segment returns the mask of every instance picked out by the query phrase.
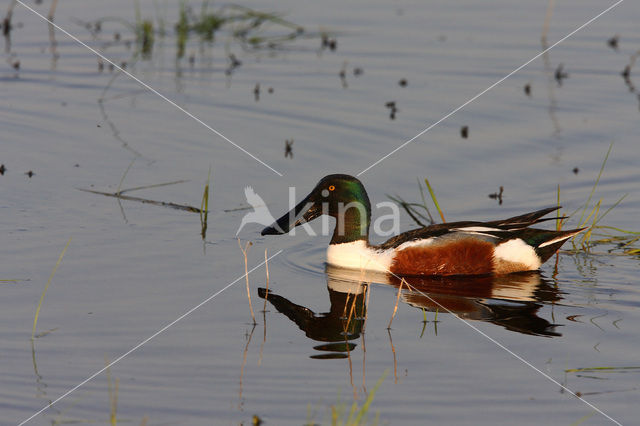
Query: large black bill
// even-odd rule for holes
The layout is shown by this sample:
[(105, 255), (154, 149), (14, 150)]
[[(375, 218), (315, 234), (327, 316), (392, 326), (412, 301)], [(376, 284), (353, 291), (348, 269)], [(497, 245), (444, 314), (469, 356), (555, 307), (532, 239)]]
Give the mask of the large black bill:
[(307, 197), (299, 203), (290, 211), (277, 220), (275, 223), (270, 226), (263, 229), (260, 235), (279, 235), (288, 233), (293, 228), (303, 223), (308, 222), (320, 216), (322, 212), (320, 205), (309, 200), (309, 197)]

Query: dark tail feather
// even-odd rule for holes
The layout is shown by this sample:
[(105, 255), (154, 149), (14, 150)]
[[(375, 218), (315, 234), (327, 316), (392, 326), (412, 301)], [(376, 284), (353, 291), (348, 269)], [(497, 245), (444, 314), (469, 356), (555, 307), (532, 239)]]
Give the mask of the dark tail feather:
[(549, 258), (555, 254), (566, 241), (588, 228), (581, 228), (565, 231), (548, 231), (544, 234), (539, 234), (545, 237), (535, 243), (534, 248), (542, 263), (546, 262)]
[(554, 206), (529, 213), (522, 215), (509, 218), (501, 221), (496, 221), (492, 224), (510, 229), (517, 227), (526, 227), (543, 221), (556, 219), (555, 218), (539, 219), (544, 216), (561, 208), (561, 206)]

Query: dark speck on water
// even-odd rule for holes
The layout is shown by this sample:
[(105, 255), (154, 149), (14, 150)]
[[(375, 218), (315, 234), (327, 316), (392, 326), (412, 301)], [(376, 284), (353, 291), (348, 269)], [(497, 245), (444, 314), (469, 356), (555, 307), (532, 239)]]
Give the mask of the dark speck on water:
[(465, 139), (467, 139), (469, 135), (469, 127), (467, 126), (463, 126), (460, 131), (461, 137)]
[(386, 103), (385, 106), (390, 109), (390, 118), (391, 120), (395, 120), (398, 110), (396, 106), (396, 102), (394, 101), (390, 101)]
[(347, 62), (343, 63), (343, 66), (339, 73), (339, 77), (340, 77), (343, 88), (345, 88), (345, 90), (348, 86), (346, 78), (346, 72)]
[(524, 92), (527, 96), (531, 96), (531, 85), (532, 84), (528, 83), (524, 86)]
[(564, 71), (563, 64), (560, 64), (556, 69), (554, 75), (556, 81), (558, 85), (558, 86), (562, 86), (563, 80), (569, 77), (568, 73)]
[(630, 65), (626, 65), (621, 74), (625, 79), (629, 79), (630, 75), (631, 67)]
[(573, 173), (577, 175), (579, 172), (579, 168), (577, 167), (575, 167), (572, 169)]
[(618, 49), (619, 36), (617, 35), (616, 35), (612, 37), (607, 41), (608, 46), (617, 51)]
[(323, 34), (321, 39), (321, 43), (322, 49), (324, 49), (328, 48), (329, 50), (334, 51), (337, 49), (337, 40), (335, 39), (331, 39), (325, 34)]
[(293, 159), (293, 155), (292, 146), (294, 142), (294, 139), (288, 140), (289, 139), (285, 140), (285, 158), (291, 157), (289, 158)]
[(26, 175), (30, 178), (34, 176), (36, 174), (33, 171), (30, 170), (24, 174)]
[(8, 17), (3, 20), (2, 28), (3, 30), (3, 34), (5, 37), (8, 36), (11, 30), (11, 23)]
[(408, 83), (407, 79), (403, 78), (401, 80), (400, 79), (398, 83), (401, 87), (405, 87), (409, 84)]
[(502, 205), (503, 201), (503, 197), (504, 187), (502, 186), (499, 187), (499, 192), (490, 194), (488, 196), (489, 198), (498, 200), (499, 201), (499, 205)]
[(4, 175), (4, 174), (6, 170), (6, 168), (4, 164), (0, 164), (0, 175)]

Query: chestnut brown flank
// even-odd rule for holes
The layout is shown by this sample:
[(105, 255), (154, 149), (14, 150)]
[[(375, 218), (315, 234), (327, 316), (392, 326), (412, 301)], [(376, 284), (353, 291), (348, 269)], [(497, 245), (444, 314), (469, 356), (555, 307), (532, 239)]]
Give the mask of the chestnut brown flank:
[(493, 270), (493, 244), (476, 239), (469, 238), (454, 241), (424, 246), (409, 247), (398, 252), (393, 259), (390, 269), (392, 273), (400, 275), (474, 275), (491, 274)]

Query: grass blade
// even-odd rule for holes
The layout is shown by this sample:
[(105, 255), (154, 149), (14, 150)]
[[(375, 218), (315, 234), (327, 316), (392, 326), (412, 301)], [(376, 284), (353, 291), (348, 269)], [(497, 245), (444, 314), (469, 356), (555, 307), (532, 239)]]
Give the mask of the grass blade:
[(436, 198), (435, 194), (428, 180), (428, 179), (425, 178), (425, 182), (432, 198), (433, 202), (437, 209), (444, 224), (445, 223), (446, 223), (443, 213)]
[(581, 215), (580, 219), (578, 223), (583, 223), (582, 219), (594, 194), (596, 189), (605, 167), (607, 161), (613, 146), (613, 141), (612, 141), (606, 154), (602, 164), (598, 175), (591, 192), (586, 202)]
[(40, 310), (46, 293), (51, 282), (57, 269), (60, 264), (67, 249), (72, 239), (70, 238), (61, 253), (58, 260), (55, 265), (50, 275), (46, 285), (42, 293), (35, 313), (31, 339), (33, 339), (35, 335), (36, 328)]

